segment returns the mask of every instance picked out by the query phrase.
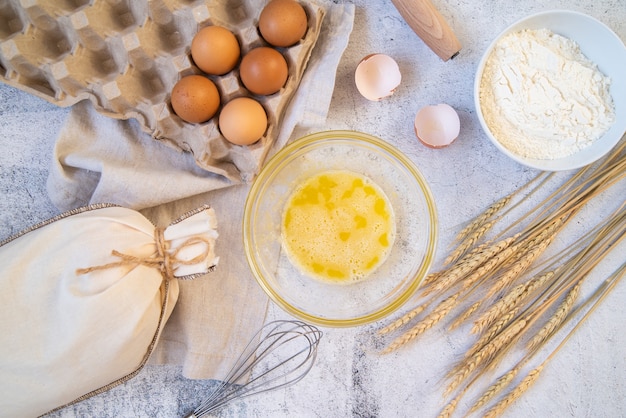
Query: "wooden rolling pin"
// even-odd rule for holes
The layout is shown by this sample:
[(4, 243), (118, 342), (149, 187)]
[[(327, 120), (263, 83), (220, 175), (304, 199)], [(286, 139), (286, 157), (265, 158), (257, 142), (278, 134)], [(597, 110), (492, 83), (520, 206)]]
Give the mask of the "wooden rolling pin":
[(439, 57), (445, 61), (455, 57), (460, 51), (461, 45), (453, 31), (443, 17), (429, 0), (391, 0), (403, 18), (412, 29)]

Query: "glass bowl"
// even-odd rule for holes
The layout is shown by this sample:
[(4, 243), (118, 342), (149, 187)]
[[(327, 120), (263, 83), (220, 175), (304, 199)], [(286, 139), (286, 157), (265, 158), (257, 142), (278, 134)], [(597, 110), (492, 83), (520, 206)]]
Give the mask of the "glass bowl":
[[(248, 263), (259, 284), (274, 302), (290, 314), (305, 321), (323, 326), (340, 327), (356, 326), (378, 320), (395, 311), (415, 293), (433, 262), (437, 238), (437, 218), (435, 205), (428, 185), (416, 166), (398, 150), (381, 139), (362, 133), (351, 131), (326, 131), (305, 136), (284, 147), (269, 161), (252, 184), (244, 210), (243, 231), (244, 247)], [(391, 204), (395, 219), (395, 239), (384, 262), (365, 278), (347, 283), (331, 282), (308, 276), (292, 264), (283, 247), (281, 236), (282, 217), (285, 205), (294, 189), (304, 181), (322, 172), (330, 170), (346, 170), (367, 177), (381, 188)]]
[[(619, 141), (626, 131), (626, 78), (624, 74), (626, 66), (626, 47), (620, 38), (603, 23), (592, 17), (578, 12), (566, 10), (550, 10), (528, 16), (514, 23), (500, 33), (487, 49), (478, 65), (474, 83), (474, 101), (479, 122), (490, 141), (503, 153), (520, 164), (545, 171), (559, 171), (575, 169), (591, 164), (609, 152)], [(557, 34), (575, 41), (584, 55), (596, 64), (599, 70), (611, 79), (610, 91), (615, 107), (615, 121), (606, 133), (590, 145), (568, 156), (551, 159), (539, 159), (522, 156), (509, 149), (492, 133), (481, 108), (480, 85), (485, 67), (491, 53), (500, 39), (507, 35), (525, 29), (548, 29)]]

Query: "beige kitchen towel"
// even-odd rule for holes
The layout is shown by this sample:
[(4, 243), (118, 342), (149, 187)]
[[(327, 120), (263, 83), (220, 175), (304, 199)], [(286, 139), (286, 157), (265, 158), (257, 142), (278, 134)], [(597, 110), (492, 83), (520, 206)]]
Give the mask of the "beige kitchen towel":
[[(59, 209), (66, 210), (92, 203), (113, 203), (138, 210), (154, 223), (160, 225), (198, 206), (209, 203), (216, 211), (219, 234), (216, 251), (221, 261), (216, 271), (206, 277), (180, 283), (180, 296), (176, 307), (162, 334), (162, 338), (153, 357), (152, 362), (182, 365), (184, 376), (192, 378), (221, 378), (254, 333), (264, 324), (268, 300), (254, 279), (247, 265), (241, 239), (243, 208), (249, 185), (239, 184), (199, 168), (192, 155), (179, 152), (154, 140), (143, 132), (135, 120), (122, 121), (106, 117), (95, 111), (89, 101), (75, 105), (55, 144), (54, 156), (47, 184), (50, 198)], [(329, 129), (324, 124), (334, 87), (337, 66), (350, 37), (354, 18), (354, 5), (317, 1), (326, 10), (319, 37), (297, 91), (286, 112), (280, 131), (270, 155), (281, 148), (297, 133)]]
[(216, 270), (201, 279), (179, 281), (180, 294), (177, 305), (164, 329), (151, 360), (152, 364), (175, 364), (182, 365), (184, 377), (193, 378), (218, 378), (226, 376), (235, 359), (252, 336), (264, 323), (268, 300), (262, 289), (256, 283), (248, 267), (241, 237), (242, 229), (243, 208), (249, 185), (235, 185), (142, 211), (143, 215), (160, 225), (166, 225), (170, 217), (209, 202), (216, 213), (219, 233), (215, 251), (221, 259)]

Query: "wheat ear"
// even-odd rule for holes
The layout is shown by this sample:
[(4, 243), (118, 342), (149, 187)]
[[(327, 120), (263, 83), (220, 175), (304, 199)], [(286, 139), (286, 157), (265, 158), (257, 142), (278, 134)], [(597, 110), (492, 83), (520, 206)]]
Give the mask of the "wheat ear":
[(463, 289), (467, 289), (474, 285), (475, 283), (486, 279), (488, 275), (494, 272), (506, 262), (518, 249), (518, 245), (510, 245), (515, 241), (516, 237), (512, 237), (501, 241), (494, 245), (491, 257), (478, 267), (470, 274), (463, 279), (462, 286)]
[(451, 331), (455, 329), (459, 326), (476, 312), (480, 307), (482, 303), (482, 300), (479, 300), (474, 303), (468, 308), (460, 314), (448, 328)]
[(411, 341), (418, 336), (438, 323), (442, 319), (456, 306), (459, 295), (458, 293), (448, 297), (444, 300), (431, 312), (416, 324), (408, 331), (393, 341), (382, 353), (383, 354), (389, 353), (397, 349)]
[(506, 312), (508, 312), (515, 307), (521, 305), (526, 299), (530, 295), (554, 276), (556, 269), (543, 273), (527, 281), (516, 286), (501, 299), (480, 315), (474, 322), (474, 326), (471, 332), (475, 334), (488, 327), (496, 321), (499, 316)]
[(516, 262), (507, 270), (502, 274), (489, 290), (487, 294), (487, 298), (491, 297), (507, 287), (523, 274), (531, 264), (535, 262), (538, 258), (552, 242), (552, 236), (551, 236), (533, 246)]
[(432, 283), (438, 279), (442, 273), (443, 272), (435, 272), (428, 274), (424, 279), (421, 286), (425, 286), (428, 285)]
[(460, 279), (464, 277), (479, 265), (483, 263), (489, 257), (489, 253), (484, 253), (490, 246), (489, 242), (480, 245), (466, 255), (449, 268), (437, 274), (437, 277), (426, 287), (422, 290), (422, 296), (426, 296), (432, 293), (447, 289), (448, 289), (457, 283)]
[[(527, 388), (538, 378), (539, 374), (543, 368), (569, 340), (618, 283), (623, 278), (626, 273), (626, 263), (624, 263), (608, 278), (597, 288), (593, 294), (584, 301), (574, 312), (570, 312), (565, 318), (568, 320), (573, 318), (588, 305), (591, 305), (575, 325), (537, 368), (531, 371), (527, 377), (512, 391), (487, 412), (486, 417), (495, 417), (501, 415), (504, 410), (513, 402), (522, 395)], [(536, 346), (526, 354), (526, 356), (510, 371), (501, 378), (512, 380), (513, 376), (508, 379), (507, 375), (512, 372), (517, 373), (524, 363), (528, 361), (540, 347)], [(491, 386), (483, 396), (489, 394), (489, 398), (493, 397), (497, 392), (491, 393), (492, 389), (500, 391), (506, 384), (499, 385), (500, 379), (495, 384)], [(477, 402), (470, 412), (471, 413), (485, 404), (490, 400), (486, 398), (481, 403)], [(551, 338), (553, 334), (549, 334), (546, 339)]]
[(485, 235), (493, 226), (493, 222), (486, 222), (476, 229), (461, 242), (450, 254), (445, 260), (444, 263), (445, 265), (449, 265), (457, 261)]
[(500, 199), (492, 204), (479, 215), (472, 220), (468, 225), (459, 232), (455, 238), (455, 242), (460, 242), (467, 238), (471, 234), (476, 230), (482, 227), (485, 223), (488, 220), (497, 213), (503, 208), (512, 200), (513, 194), (505, 196)]
[[(494, 244), (488, 243), (482, 244), (465, 256), (452, 267), (440, 276), (438, 282), (434, 284), (422, 294), (427, 295), (435, 291), (439, 291), (446, 290), (453, 286), (461, 280), (465, 280), (470, 274), (470, 279), (474, 281), (474, 277), (479, 278), (486, 270), (491, 268), (492, 260), (499, 254), (505, 250), (517, 239), (517, 235), (499, 241)], [(489, 264), (491, 267), (488, 266), (481, 270), (482, 264)], [(465, 282), (463, 288), (469, 287)], [(499, 260), (505, 258), (503, 255)], [(480, 268), (479, 272), (475, 271)]]
[(458, 396), (448, 403), (443, 409), (440, 413), (437, 418), (450, 418), (454, 412), (457, 406), (460, 396)]
[(518, 365), (504, 374), (485, 391), (474, 404), (470, 409), (469, 414), (474, 412), (485, 405), (506, 387), (510, 384), (521, 369), (521, 365), (519, 363)]
[(446, 396), (452, 391), (473, 372), (478, 368), (486, 365), (503, 349), (508, 346), (511, 341), (525, 328), (527, 322), (523, 317), (513, 323), (466, 360), (462, 362), (452, 370), (452, 380), (446, 391)]
[(492, 324), (504, 313), (510, 311), (512, 307), (516, 306), (524, 294), (529, 285), (529, 281), (516, 286), (503, 297), (480, 315), (474, 322), (474, 326), (471, 333), (478, 333), (480, 330), (485, 329)]
[[(462, 291), (467, 290), (478, 282), (481, 282), (487, 279), (489, 274), (496, 270), (512, 253), (516, 251), (516, 246), (509, 246), (507, 249), (506, 246), (512, 243), (516, 237), (512, 237), (501, 241), (499, 248), (504, 250), (497, 253), (465, 278), (462, 282)], [(478, 300), (456, 318), (454, 322), (450, 325), (449, 330), (452, 330), (456, 328), (476, 312), (482, 303), (482, 300)]]
[(517, 386), (484, 415), (484, 418), (495, 418), (501, 415), (504, 410), (513, 402), (521, 396), (537, 379), (543, 369), (543, 364), (534, 369), (522, 380), (518, 386)]
[(516, 317), (520, 310), (520, 309), (516, 307), (511, 310), (501, 317), (490, 326), (472, 346), (465, 354), (466, 358), (471, 356), (498, 334), (502, 330)]
[[(537, 186), (528, 193), (529, 196), (540, 188), (542, 184), (546, 182), (552, 175), (552, 173), (541, 172), (527, 183), (513, 192), (501, 198), (497, 201), (493, 203), (479, 215), (470, 221), (468, 225), (459, 232), (455, 238), (454, 242), (460, 242), (475, 230), (480, 227), (487, 221), (491, 219), (511, 202), (515, 196), (532, 185), (542, 177), (546, 178)], [(493, 224), (503, 217), (508, 212), (509, 212), (522, 203), (523, 199), (519, 199), (513, 207), (509, 207), (506, 212), (501, 214), (498, 218), (494, 219)]]
[(418, 306), (405, 314), (401, 317), (390, 324), (379, 330), (378, 333), (382, 335), (387, 334), (398, 329), (410, 321), (416, 316), (425, 310), (431, 302), (427, 302), (423, 304)]
[(578, 296), (582, 280), (579, 280), (572, 288), (552, 316), (536, 335), (532, 338), (528, 344), (528, 349), (533, 350), (537, 348), (561, 325), (568, 314), (571, 310), (574, 303)]

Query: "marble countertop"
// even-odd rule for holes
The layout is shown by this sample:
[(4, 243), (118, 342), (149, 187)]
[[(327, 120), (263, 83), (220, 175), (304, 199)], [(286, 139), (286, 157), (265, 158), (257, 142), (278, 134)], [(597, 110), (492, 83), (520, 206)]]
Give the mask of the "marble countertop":
[[(433, 1), (454, 29), (462, 45), (461, 54), (449, 62), (442, 61), (411, 31), (389, 0), (353, 0), (356, 10), (353, 33), (339, 66), (326, 129), (355, 129), (389, 140), (414, 161), (428, 181), (437, 204), (441, 229), (437, 263), (441, 261), (458, 226), (499, 198), (522, 185), (537, 173), (500, 154), (480, 129), (473, 103), (474, 72), (484, 50), (498, 33), (519, 18), (547, 9), (568, 9), (586, 13), (604, 22), (621, 38), (626, 40), (626, 0), (574, 0), (477, 2), (468, 0), (448, 2)], [(383, 357), (370, 351), (367, 345), (381, 323), (346, 329), (325, 329), (316, 364), (308, 376), (296, 385), (232, 404), (218, 415), (225, 417), (436, 417), (444, 405), (444, 375), (469, 342), (463, 332), (447, 332), (445, 327), (436, 327), (402, 349)], [(626, 416), (626, 333), (622, 332), (626, 310), (626, 286), (622, 282), (547, 366), (538, 381), (503, 414), (508, 417), (547, 416), (596, 417)], [(47, 197), (45, 184), (55, 139), (69, 112), (6, 85), (0, 85), (0, 230), (0, 240), (58, 212)], [(62, 412), (58, 416), (139, 417), (186, 416), (204, 397), (214, 382), (184, 379), (177, 366), (148, 366), (132, 381)], [(393, 96), (381, 102), (368, 102), (357, 92), (353, 80), (355, 67), (365, 55), (381, 51), (397, 59), (403, 76), (402, 84)], [(450, 148), (430, 150), (415, 140), (413, 118), (420, 107), (445, 102), (456, 109), (461, 119), (461, 135)], [(577, 224), (582, 229), (604, 210), (600, 199)], [(288, 315), (272, 304), (267, 318), (284, 318)], [(601, 199), (624, 199), (625, 188), (623, 181), (617, 192)]]

